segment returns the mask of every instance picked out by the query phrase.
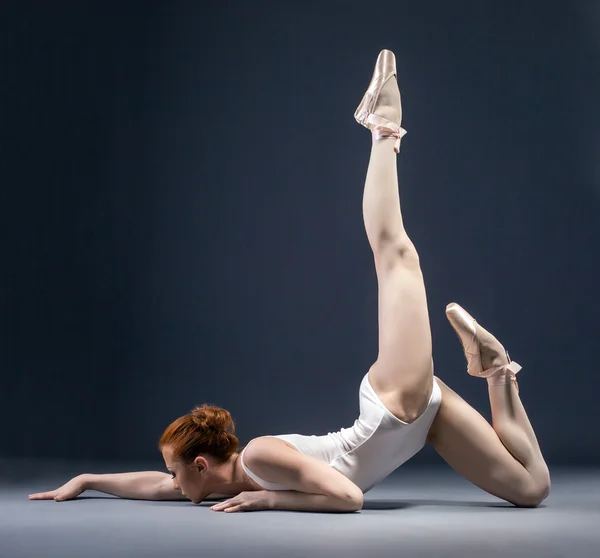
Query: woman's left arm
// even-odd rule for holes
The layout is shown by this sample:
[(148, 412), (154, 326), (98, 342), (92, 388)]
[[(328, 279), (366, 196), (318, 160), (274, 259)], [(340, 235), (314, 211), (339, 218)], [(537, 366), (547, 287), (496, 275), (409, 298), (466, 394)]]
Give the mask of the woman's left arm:
[(356, 501), (323, 494), (316, 494), (293, 491), (271, 491), (263, 490), (257, 491), (243, 492), (236, 496), (211, 507), (213, 511), (234, 512), (270, 510), (310, 511), (317, 512), (349, 512), (358, 511), (362, 506), (362, 498), (360, 504)]
[(247, 466), (266, 481), (283, 485), (290, 489), (283, 491), (268, 491), (244, 492), (233, 498), (214, 507), (215, 511), (229, 511), (268, 509), (308, 511), (359, 511), (363, 504), (363, 494), (360, 488), (334, 468), (323, 462), (294, 450), (280, 440), (272, 438), (260, 438), (253, 441), (245, 450), (244, 457)]

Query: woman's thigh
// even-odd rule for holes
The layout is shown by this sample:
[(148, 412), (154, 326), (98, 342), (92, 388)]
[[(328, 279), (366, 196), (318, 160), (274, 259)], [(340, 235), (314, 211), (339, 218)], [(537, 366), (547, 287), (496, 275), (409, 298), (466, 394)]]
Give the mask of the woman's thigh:
[(377, 360), (369, 372), (369, 380), (377, 393), (390, 407), (391, 411), (408, 423), (422, 412), (430, 396), (433, 379), (432, 350), (431, 334), (425, 288), (417, 254), (415, 254), (400, 256), (396, 253), (380, 256), (376, 264), (378, 278), (379, 312), (379, 350)]
[(493, 495), (517, 505), (530, 506), (539, 504), (539, 491), (531, 476), (524, 466), (514, 458), (502, 443), (495, 431), (485, 418), (436, 376), (442, 392), (442, 401), (438, 412), (430, 430), (428, 440), (442, 457), (453, 469), (475, 485)]

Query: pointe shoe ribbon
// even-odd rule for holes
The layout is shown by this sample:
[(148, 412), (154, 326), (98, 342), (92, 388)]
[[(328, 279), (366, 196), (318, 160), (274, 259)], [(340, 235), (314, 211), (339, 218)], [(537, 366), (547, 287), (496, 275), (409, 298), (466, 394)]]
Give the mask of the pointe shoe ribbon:
[(508, 372), (515, 376), (523, 367), (516, 362), (511, 360), (507, 351), (506, 355), (509, 362), (508, 364), (495, 367), (483, 370), (477, 374), (473, 374), (469, 372), (472, 375), (480, 377), (489, 378), (500, 372)]
[(446, 314), (449, 320), (460, 340), (467, 360), (467, 372), (473, 376), (487, 378), (490, 385), (501, 385), (505, 384), (507, 380), (514, 382), (518, 390), (518, 386), (515, 375), (523, 368), (516, 362), (512, 361), (507, 351), (505, 354), (509, 363), (483, 370), (481, 360), (481, 354), (479, 341), (476, 328), (477, 321), (461, 307), (458, 304), (454, 303), (447, 306)]
[(508, 352), (505, 353), (508, 360), (508, 364), (495, 367), (482, 371), (478, 374), (473, 374), (467, 370), (469, 374), (479, 377), (487, 378), (488, 384), (492, 386), (503, 385), (509, 382), (514, 383), (518, 393), (519, 389), (516, 374), (523, 368), (516, 362), (511, 360)]
[(372, 132), (374, 139), (378, 140), (390, 138), (396, 138), (394, 146), (394, 152), (399, 153), (401, 138), (406, 134), (406, 130), (394, 123), (376, 114), (371, 114), (367, 117), (367, 121)]

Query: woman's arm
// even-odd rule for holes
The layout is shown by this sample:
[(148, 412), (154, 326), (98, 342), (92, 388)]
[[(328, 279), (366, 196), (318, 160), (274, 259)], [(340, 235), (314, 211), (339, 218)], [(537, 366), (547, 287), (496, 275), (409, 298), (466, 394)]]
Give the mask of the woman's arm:
[(334, 496), (322, 494), (316, 494), (293, 491), (272, 491), (269, 493), (270, 509), (279, 510), (314, 511), (324, 511), (335, 512), (346, 511), (351, 512), (360, 510), (362, 507), (362, 491), (360, 500), (352, 498), (346, 499)]
[(51, 499), (58, 501), (69, 500), (75, 498), (86, 490), (95, 490), (123, 498), (154, 500), (180, 500), (185, 499), (178, 490), (173, 489), (171, 476), (162, 472), (151, 471), (147, 472), (120, 473), (116, 474), (83, 474), (74, 478), (61, 487), (49, 492), (33, 494), (28, 497), (32, 500)]
[(113, 474), (84, 474), (86, 490), (94, 490), (114, 495), (123, 498), (153, 500), (185, 500), (180, 491), (174, 489), (172, 478), (169, 474), (156, 471), (121, 473)]
[(211, 507), (212, 511), (223, 512), (256, 511), (261, 510), (282, 510), (326, 512), (358, 511), (360, 503), (349, 498), (348, 500), (322, 494), (312, 494), (295, 491), (275, 491), (261, 490), (255, 491), (243, 492), (236, 496)]
[[(245, 450), (244, 459), (250, 469), (266, 481), (281, 484), (289, 488), (289, 491), (270, 491), (262, 497), (267, 501), (269, 509), (313, 511), (356, 511), (361, 509), (363, 504), (363, 494), (359, 487), (335, 469), (323, 462), (294, 450), (282, 441), (274, 438), (260, 438), (253, 441)], [(253, 493), (242, 493), (244, 498), (251, 499)], [(261, 497), (255, 494), (255, 498)]]

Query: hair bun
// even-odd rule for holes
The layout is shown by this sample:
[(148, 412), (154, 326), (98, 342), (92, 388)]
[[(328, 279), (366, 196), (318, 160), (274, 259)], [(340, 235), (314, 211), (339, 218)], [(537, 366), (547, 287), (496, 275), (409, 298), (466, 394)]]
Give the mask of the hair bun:
[(169, 425), (160, 438), (159, 447), (162, 451), (163, 447), (170, 446), (174, 456), (186, 463), (192, 463), (197, 456), (204, 454), (211, 456), (220, 462), (225, 462), (238, 450), (239, 441), (234, 432), (235, 428), (231, 415), (227, 410), (217, 406), (205, 404), (194, 407), (188, 414), (178, 418)]
[(197, 428), (204, 430), (213, 430), (219, 432), (223, 431), (233, 434), (235, 430), (234, 422), (229, 411), (220, 407), (206, 404), (194, 407), (194, 409), (189, 413)]

